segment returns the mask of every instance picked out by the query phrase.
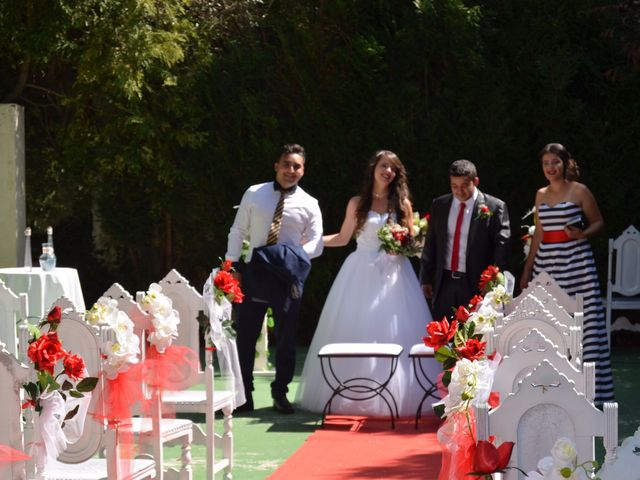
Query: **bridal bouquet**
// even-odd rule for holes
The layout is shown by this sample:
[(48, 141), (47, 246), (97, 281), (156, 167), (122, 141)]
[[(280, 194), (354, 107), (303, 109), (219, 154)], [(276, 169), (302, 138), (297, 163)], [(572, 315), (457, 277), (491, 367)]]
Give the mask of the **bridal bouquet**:
[(377, 235), (380, 242), (380, 250), (391, 255), (400, 255), (411, 256), (415, 255), (420, 251), (419, 247), (415, 242), (409, 228), (396, 224), (386, 224), (378, 230)]

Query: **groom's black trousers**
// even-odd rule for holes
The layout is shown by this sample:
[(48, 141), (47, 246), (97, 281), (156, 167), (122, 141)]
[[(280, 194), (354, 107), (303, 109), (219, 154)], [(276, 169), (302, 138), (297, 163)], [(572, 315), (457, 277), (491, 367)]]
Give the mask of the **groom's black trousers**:
[(289, 296), (291, 289), (283, 280), (253, 260), (246, 266), (242, 274), (242, 289), (245, 296), (243, 302), (238, 305), (236, 324), (238, 353), (245, 391), (248, 399), (253, 391), (253, 373), (257, 341), (260, 333), (267, 307), (271, 307), (275, 323), (275, 379), (271, 384), (272, 397), (283, 397), (288, 391), (288, 384), (292, 381), (295, 368), (296, 344), (296, 336), (300, 307), (300, 299), (293, 299)]

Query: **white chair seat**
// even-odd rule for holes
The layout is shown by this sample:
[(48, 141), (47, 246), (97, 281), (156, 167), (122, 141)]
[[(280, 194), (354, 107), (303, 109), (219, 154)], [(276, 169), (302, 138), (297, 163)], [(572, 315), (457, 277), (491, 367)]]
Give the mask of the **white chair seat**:
[[(108, 480), (107, 471), (107, 464), (105, 459), (93, 458), (79, 464), (70, 464), (59, 462), (55, 462), (47, 465), (47, 469), (45, 475), (46, 480)], [(122, 480), (134, 480), (156, 476), (155, 461), (150, 459), (134, 459), (130, 470), (135, 473)]]
[(377, 356), (384, 357), (398, 357), (402, 352), (403, 348), (401, 345), (388, 343), (333, 343), (325, 345), (321, 348), (318, 354), (319, 357), (328, 357), (332, 356), (337, 357), (373, 357)]
[[(170, 405), (175, 405), (180, 404), (180, 412), (187, 413), (203, 413), (203, 406), (207, 405), (206, 391), (202, 390), (187, 390), (183, 391), (168, 391), (163, 393), (163, 404)], [(216, 411), (223, 408), (228, 405), (231, 406), (233, 401), (234, 393), (230, 391), (216, 390), (213, 395), (213, 407)]]
[(420, 343), (412, 346), (410, 350), (409, 357), (432, 357), (436, 354), (433, 348), (429, 347), (422, 343)]
[[(160, 425), (160, 433), (163, 443), (179, 438), (186, 435), (191, 435), (193, 425), (192, 421), (187, 419), (167, 418), (162, 418)], [(136, 435), (147, 436), (151, 436), (153, 433), (152, 419), (147, 417), (142, 418), (138, 417), (134, 417), (132, 420), (132, 430)]]

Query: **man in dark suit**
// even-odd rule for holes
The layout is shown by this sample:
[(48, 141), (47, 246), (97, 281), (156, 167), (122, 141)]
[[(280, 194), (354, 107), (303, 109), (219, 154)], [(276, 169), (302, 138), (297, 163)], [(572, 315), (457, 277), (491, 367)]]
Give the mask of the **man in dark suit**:
[(488, 265), (497, 265), (502, 271), (506, 267), (510, 229), (507, 206), (502, 200), (484, 193), (477, 188), (479, 181), (475, 165), (467, 160), (457, 160), (450, 165), (449, 172), (451, 193), (436, 198), (432, 203), (430, 220), (421, 260), (420, 279), (424, 294), (431, 302), (433, 317), (438, 320), (445, 316), (449, 317), (459, 305), (467, 305), (469, 301), (478, 292), (478, 283), (482, 272)]

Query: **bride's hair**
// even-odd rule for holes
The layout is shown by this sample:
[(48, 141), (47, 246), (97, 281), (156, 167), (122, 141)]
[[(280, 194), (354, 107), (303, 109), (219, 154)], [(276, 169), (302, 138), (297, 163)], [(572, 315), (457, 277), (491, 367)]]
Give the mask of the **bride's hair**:
[(412, 219), (408, 219), (409, 214), (406, 201), (410, 199), (410, 194), (407, 182), (407, 176), (406, 169), (396, 154), (387, 150), (378, 150), (370, 159), (367, 167), (358, 205), (356, 209), (356, 223), (355, 234), (359, 233), (366, 221), (368, 213), (371, 209), (373, 198), (374, 175), (376, 166), (382, 159), (386, 159), (393, 165), (396, 175), (393, 181), (389, 184), (388, 201), (387, 209), (390, 214), (396, 212), (398, 224), (404, 224)]
[(550, 153), (557, 155), (563, 161), (563, 173), (565, 179), (576, 181), (580, 179), (580, 171), (577, 162), (563, 145), (559, 143), (548, 143), (539, 153), (538, 157), (540, 161), (545, 154)]

